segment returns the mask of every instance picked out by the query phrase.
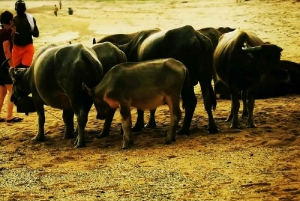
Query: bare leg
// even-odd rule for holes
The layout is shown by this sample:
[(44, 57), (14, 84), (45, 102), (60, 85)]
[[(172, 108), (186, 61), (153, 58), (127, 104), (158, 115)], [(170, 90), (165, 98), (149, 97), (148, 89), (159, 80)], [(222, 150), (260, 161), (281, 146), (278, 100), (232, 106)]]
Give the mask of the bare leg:
[(5, 86), (4, 85), (0, 85), (0, 114), (1, 116), (1, 111), (3, 106), (4, 100), (7, 93), (7, 90)]

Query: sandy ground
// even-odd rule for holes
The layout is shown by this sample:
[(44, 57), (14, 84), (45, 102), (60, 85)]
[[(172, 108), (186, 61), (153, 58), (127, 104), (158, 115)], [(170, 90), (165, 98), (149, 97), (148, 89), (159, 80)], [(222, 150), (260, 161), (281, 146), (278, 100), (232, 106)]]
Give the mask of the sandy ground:
[[(120, 115), (116, 115), (113, 122), (111, 134), (107, 139), (97, 139), (94, 135), (102, 130), (103, 122), (95, 119), (95, 108), (91, 110), (86, 130), (87, 148), (74, 149), (73, 139), (62, 139), (64, 128), (60, 110), (45, 107), (46, 113), (45, 131), (47, 140), (41, 143), (35, 143), (29, 140), (37, 133), (37, 114), (26, 115), (17, 114), (25, 119), (22, 123), (0, 123), (0, 200), (154, 200), (278, 200), (282, 201), (300, 200), (300, 95), (293, 95), (256, 101), (255, 120), (258, 128), (246, 129), (244, 121), (242, 130), (229, 129), (229, 124), (224, 122), (230, 110), (230, 100), (219, 100), (214, 116), (220, 132), (210, 136), (205, 129), (207, 122), (207, 116), (204, 110), (200, 89), (196, 87), (198, 103), (191, 128), (191, 136), (177, 136), (177, 141), (170, 145), (163, 144), (169, 122), (168, 109), (163, 105), (157, 111), (157, 129), (146, 129), (136, 135), (135, 144), (128, 150), (120, 150), (122, 138), (119, 134)], [(28, 10), (36, 18), (40, 31), (40, 37), (34, 40), (36, 49), (51, 43), (62, 44), (71, 41), (75, 43), (79, 42), (91, 46), (93, 37), (100, 38), (107, 34), (128, 33), (150, 28), (170, 29), (189, 24), (197, 28), (226, 26), (251, 30), (258, 34), (262, 39), (275, 43), (284, 49), (282, 58), (300, 62), (300, 44), (299, 40), (300, 24), (300, 4), (290, 0), (274, 0), (270, 1), (254, 0), (238, 3), (234, 0), (226, 1), (220, 0), (156, 1), (116, 1), (108, 2), (100, 1), (63, 1), (63, 9), (59, 11), (56, 18), (53, 13), (53, 6), (59, 1), (26, 1)], [(5, 8), (13, 11), (14, 2), (10, 1), (0, 1), (1, 12)], [(73, 7), (74, 15), (68, 15), (66, 7)], [(135, 110), (131, 110), (135, 121)]]

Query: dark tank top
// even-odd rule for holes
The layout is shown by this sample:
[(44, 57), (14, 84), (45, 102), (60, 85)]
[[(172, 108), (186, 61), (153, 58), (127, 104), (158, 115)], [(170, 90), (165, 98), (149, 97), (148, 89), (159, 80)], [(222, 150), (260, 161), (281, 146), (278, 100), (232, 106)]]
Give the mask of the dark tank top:
[(14, 44), (20, 46), (24, 46), (30, 44), (34, 43), (33, 42), (31, 28), (26, 16), (27, 15), (21, 16), (15, 16), (14, 19), (14, 25), (16, 28), (16, 32), (14, 36)]

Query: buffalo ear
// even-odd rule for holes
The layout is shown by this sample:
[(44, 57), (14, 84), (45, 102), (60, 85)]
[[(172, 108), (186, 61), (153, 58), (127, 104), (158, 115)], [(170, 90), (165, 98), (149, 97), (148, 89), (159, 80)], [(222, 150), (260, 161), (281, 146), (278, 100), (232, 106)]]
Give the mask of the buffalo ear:
[(82, 86), (82, 87), (85, 92), (91, 96), (92, 96), (92, 90), (86, 86), (86, 85), (83, 81)]

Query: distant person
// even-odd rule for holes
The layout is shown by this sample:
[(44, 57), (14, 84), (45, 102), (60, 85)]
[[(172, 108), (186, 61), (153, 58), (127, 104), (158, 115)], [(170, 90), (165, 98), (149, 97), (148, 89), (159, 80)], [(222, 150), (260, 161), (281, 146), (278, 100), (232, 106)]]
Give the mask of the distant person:
[(56, 5), (54, 7), (54, 13), (56, 17), (57, 15), (58, 9)]
[(12, 58), (13, 67), (28, 67), (31, 65), (34, 53), (33, 38), (31, 37), (39, 37), (39, 31), (34, 17), (28, 13), (24, 12), (26, 11), (26, 6), (24, 1), (22, 0), (18, 0), (15, 4), (15, 10), (17, 11), (17, 15), (14, 18), (14, 26), (16, 27), (16, 31), (13, 37), (13, 41)]
[(61, 11), (62, 6), (62, 2), (60, 1), (59, 0), (59, 5)]
[(68, 12), (70, 16), (71, 15), (73, 14), (73, 9), (72, 8), (68, 8)]
[[(13, 15), (10, 11), (5, 11), (1, 13), (0, 18), (1, 25), (0, 34), (0, 66), (1, 64), (0, 71), (0, 122), (19, 122), (23, 120), (23, 118), (18, 118), (20, 117), (13, 116), (13, 111), (14, 103), (10, 101), (10, 100), (12, 93), (12, 83), (13, 83), (8, 72), (8, 69), (12, 64), (11, 58), (12, 54), (11, 52), (12, 48), (12, 35), (15, 30), (13, 26)], [(7, 100), (7, 111), (6, 118), (5, 118), (1, 115), (1, 111), (3, 106), (6, 95), (8, 95)], [(7, 60), (8, 58), (8, 68), (4, 65), (2, 67), (2, 63)]]

